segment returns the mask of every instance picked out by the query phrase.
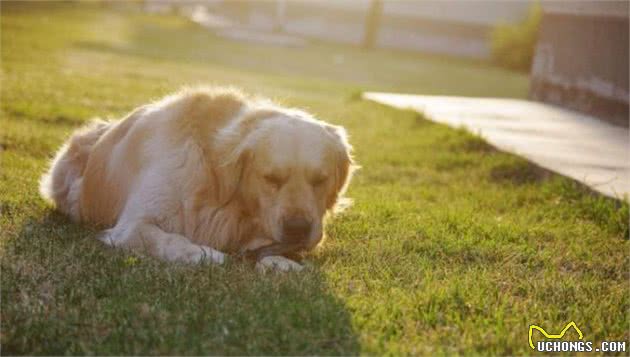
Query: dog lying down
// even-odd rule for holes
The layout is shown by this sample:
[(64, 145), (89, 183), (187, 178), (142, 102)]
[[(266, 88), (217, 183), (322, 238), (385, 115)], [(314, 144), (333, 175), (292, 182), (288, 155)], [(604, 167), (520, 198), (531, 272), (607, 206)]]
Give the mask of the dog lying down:
[(342, 196), (355, 169), (344, 129), (316, 119), (304, 111), (284, 108), (265, 100), (249, 98), (234, 89), (201, 88), (187, 89), (156, 102), (137, 108), (120, 121), (110, 122), (97, 120), (74, 133), (59, 151), (41, 182), (41, 193), (75, 221), (87, 222), (107, 228), (98, 239), (111, 246), (129, 249), (170, 261), (192, 263), (209, 262), (222, 264), (227, 253), (254, 258), (261, 269), (300, 270), (301, 265), (286, 257), (311, 250), (322, 241), (324, 220), (327, 215), (346, 206), (349, 200)]

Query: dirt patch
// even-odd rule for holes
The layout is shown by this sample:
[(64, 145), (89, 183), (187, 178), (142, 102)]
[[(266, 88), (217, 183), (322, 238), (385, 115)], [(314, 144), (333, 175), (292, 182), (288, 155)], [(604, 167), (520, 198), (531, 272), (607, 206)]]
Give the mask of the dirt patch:
[(519, 185), (541, 182), (551, 177), (552, 173), (548, 170), (527, 161), (520, 160), (514, 162), (504, 163), (497, 165), (491, 169), (490, 176), (491, 181), (501, 183), (505, 183), (507, 182)]
[(464, 142), (459, 145), (457, 149), (461, 151), (475, 153), (490, 153), (497, 152), (496, 148), (488, 143), (482, 138), (477, 136), (469, 135)]
[(414, 111), (412, 115), (413, 115), (413, 125), (412, 123), (413, 128), (418, 128), (431, 126), (436, 125), (435, 122), (432, 121), (427, 118), (427, 116), (422, 113), (416, 112)]

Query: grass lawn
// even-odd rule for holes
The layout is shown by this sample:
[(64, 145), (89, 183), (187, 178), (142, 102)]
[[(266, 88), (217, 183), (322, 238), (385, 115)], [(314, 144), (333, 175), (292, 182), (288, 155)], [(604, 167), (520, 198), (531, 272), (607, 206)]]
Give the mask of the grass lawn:
[[(2, 354), (290, 354), (346, 355), (453, 354), (528, 354), (528, 325), (536, 324), (555, 334), (570, 321), (575, 321), (588, 341), (629, 340), (628, 204), (597, 196), (572, 181), (544, 171), (515, 156), (498, 152), (481, 140), (462, 131), (429, 122), (419, 115), (356, 99), (360, 90), (386, 90), (411, 93), (525, 97), (528, 78), (480, 63), (388, 51), (366, 51), (318, 43), (303, 49), (256, 46), (223, 41), (178, 17), (149, 15), (93, 5), (21, 4), (3, 3), (1, 20), (2, 70), (0, 141), (2, 153), (0, 171), (1, 336)], [(93, 238), (94, 228), (73, 224), (39, 197), (36, 186), (48, 160), (69, 133), (93, 116), (118, 116), (141, 104), (185, 85), (198, 83), (235, 85), (309, 110), (324, 119), (347, 127), (362, 170), (357, 174), (348, 194), (355, 199), (355, 206), (329, 223), (327, 243), (308, 257), (308, 271), (283, 275), (255, 273), (251, 267), (235, 262), (222, 267), (174, 265), (105, 248)]]

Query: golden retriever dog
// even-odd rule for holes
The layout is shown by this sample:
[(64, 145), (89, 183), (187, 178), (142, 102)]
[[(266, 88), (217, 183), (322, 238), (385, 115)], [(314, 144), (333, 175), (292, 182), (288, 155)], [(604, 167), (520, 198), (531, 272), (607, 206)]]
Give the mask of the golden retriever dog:
[(197, 88), (185, 90), (134, 110), (122, 120), (114, 122), (96, 121), (74, 133), (59, 151), (41, 182), (40, 193), (75, 221), (87, 222), (107, 228), (98, 238), (106, 244), (136, 251), (170, 261), (224, 263), (225, 253), (239, 254), (256, 253), (257, 267), (262, 269), (299, 270), (301, 265), (285, 256), (287, 252), (312, 250), (322, 241), (325, 216), (349, 202), (343, 196), (355, 168), (344, 128), (315, 119), (304, 111), (280, 107), (269, 101), (250, 98), (233, 89), (213, 88)]

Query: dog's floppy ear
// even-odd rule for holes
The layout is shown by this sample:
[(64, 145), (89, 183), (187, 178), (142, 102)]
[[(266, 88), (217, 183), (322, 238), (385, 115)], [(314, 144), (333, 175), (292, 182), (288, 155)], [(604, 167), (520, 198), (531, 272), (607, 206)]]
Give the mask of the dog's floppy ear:
[(343, 127), (326, 124), (325, 127), (332, 138), (334, 143), (335, 157), (335, 168), (334, 187), (327, 197), (327, 209), (333, 211), (333, 213), (341, 212), (352, 204), (352, 199), (343, 196), (349, 184), (353, 174), (360, 166), (356, 165), (352, 156), (352, 146), (348, 143), (347, 134)]
[(261, 122), (277, 113), (275, 110), (258, 109), (251, 112), (242, 119), (237, 121), (220, 131), (215, 144), (216, 151), (215, 152), (216, 157), (213, 169), (213, 174), (216, 190), (216, 196), (221, 204), (227, 203), (238, 194), (239, 187), (245, 175), (249, 164), (252, 160), (254, 156), (254, 146), (263, 133), (258, 129)]
[(246, 173), (247, 166), (253, 156), (253, 151), (247, 144), (247, 140), (233, 148), (214, 170), (216, 187), (217, 199), (220, 204), (226, 204), (236, 197), (240, 186)]

